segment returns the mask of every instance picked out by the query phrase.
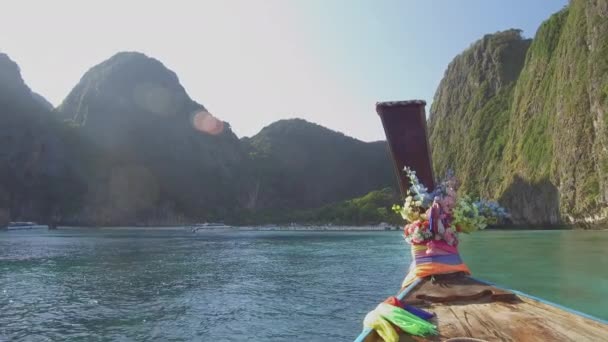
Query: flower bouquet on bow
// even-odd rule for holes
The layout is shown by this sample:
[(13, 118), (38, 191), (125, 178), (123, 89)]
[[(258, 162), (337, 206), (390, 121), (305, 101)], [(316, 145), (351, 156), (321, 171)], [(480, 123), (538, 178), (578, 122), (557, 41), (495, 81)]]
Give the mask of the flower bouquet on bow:
[(475, 201), (469, 196), (458, 194), (459, 183), (453, 173), (449, 172), (444, 180), (431, 192), (419, 180), (414, 170), (407, 167), (404, 170), (409, 178), (410, 186), (403, 205), (395, 205), (392, 209), (400, 214), (406, 222), (404, 229), (404, 237), (406, 242), (412, 245), (412, 264), (402, 286), (412, 283), (414, 279), (439, 274), (462, 272), (470, 274), (468, 267), (461, 260), (458, 252), (459, 234), (472, 232), (484, 229), (490, 224), (496, 224), (508, 217), (508, 213), (495, 202), (491, 202), (479, 200)]

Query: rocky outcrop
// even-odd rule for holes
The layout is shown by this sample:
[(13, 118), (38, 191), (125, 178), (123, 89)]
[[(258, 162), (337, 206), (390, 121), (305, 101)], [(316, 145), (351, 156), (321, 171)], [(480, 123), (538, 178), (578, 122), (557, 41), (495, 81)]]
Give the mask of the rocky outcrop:
[[(123, 52), (90, 69), (58, 108), (30, 90), (22, 80), (18, 66), (5, 55), (0, 53), (0, 222), (21, 219), (84, 224), (155, 224), (231, 218), (243, 212), (270, 211), (278, 212), (319, 207), (358, 196), (395, 184), (384, 142), (366, 143), (302, 120), (282, 120), (267, 127), (254, 137), (238, 140), (228, 124), (210, 115), (204, 107), (190, 98), (175, 75), (159, 61), (136, 52)], [(572, 0), (569, 6), (543, 23), (533, 40), (523, 38), (517, 29), (484, 36), (451, 62), (442, 80), (430, 111), (429, 128), (434, 166), (437, 176), (453, 167), (466, 192), (499, 200), (510, 210), (516, 223), (591, 223), (608, 219), (608, 13), (608, 0)]]
[(19, 67), (6, 54), (0, 54), (0, 140), (2, 148), (0, 150), (0, 214), (2, 221), (24, 219), (44, 221), (48, 222), (66, 213), (77, 198), (72, 191), (78, 186), (75, 181), (69, 181), (73, 172), (66, 142), (69, 132), (65, 126), (53, 117), (49, 108), (38, 96), (29, 89), (21, 77)]
[[(457, 174), (462, 178), (465, 189), (479, 195), (501, 199), (519, 222), (552, 223), (587, 223), (605, 219), (608, 200), (608, 158), (606, 146), (608, 139), (606, 119), (608, 108), (608, 46), (605, 38), (608, 33), (608, 0), (587, 1), (576, 0), (542, 24), (526, 52), (527, 44), (513, 30), (484, 37), (452, 62), (438, 90), (431, 110), (430, 127), (435, 169), (439, 172), (450, 166), (455, 167)], [(505, 44), (491, 44), (497, 39), (503, 42), (505, 37), (510, 37)]]
[(495, 197), (495, 186), (502, 181), (497, 171), (506, 139), (505, 135), (510, 115), (508, 111), (514, 85), (523, 66), (530, 40), (522, 38), (520, 30), (509, 30), (485, 36), (459, 55), (450, 63), (438, 88), (430, 111), (429, 130), (433, 163), (436, 175), (441, 175), (452, 167), (463, 183), (463, 187), (472, 194), (487, 197)]
[(255, 219), (270, 214), (317, 207), (363, 195), (370, 191), (391, 185), (394, 181), (384, 142), (365, 143), (303, 120), (284, 120), (268, 126), (256, 136), (239, 140), (232, 131), (229, 124), (214, 117), (203, 106), (190, 98), (174, 73), (157, 60), (136, 52), (119, 53), (89, 70), (57, 109), (42, 97), (30, 91), (21, 78), (18, 66), (4, 55), (0, 55), (0, 139), (3, 143), (0, 151), (0, 221), (23, 219), (29, 220), (58, 221), (63, 224), (105, 225), (174, 224), (196, 221)]
[(301, 119), (289, 119), (276, 122), (264, 128), (256, 135), (248, 139), (243, 139), (251, 150), (252, 164), (251, 169), (254, 173), (254, 190), (250, 195), (248, 207), (252, 209), (275, 208), (301, 209), (318, 207), (331, 203), (364, 195), (373, 190), (395, 186), (395, 180), (385, 141), (366, 143)]
[(180, 84), (176, 75), (157, 60), (135, 52), (118, 54), (89, 70), (58, 108), (57, 114), (78, 128), (83, 147), (77, 153), (88, 188), (84, 207), (74, 220), (102, 224), (146, 224), (222, 217), (225, 211), (239, 206), (239, 190), (246, 180), (243, 175), (245, 155), (240, 142), (227, 124), (209, 114), (204, 107), (191, 99)]

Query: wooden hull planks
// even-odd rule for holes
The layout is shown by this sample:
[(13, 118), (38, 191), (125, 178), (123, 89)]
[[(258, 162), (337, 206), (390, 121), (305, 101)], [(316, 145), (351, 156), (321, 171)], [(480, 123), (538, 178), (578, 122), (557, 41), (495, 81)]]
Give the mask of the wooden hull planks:
[[(437, 325), (439, 335), (423, 338), (402, 333), (400, 341), (443, 341), (460, 338), (471, 338), (488, 341), (608, 341), (608, 324), (604, 321), (552, 304), (516, 291), (507, 290), (462, 274), (436, 276), (434, 281), (430, 279), (422, 279), (403, 291), (402, 300), (437, 315), (430, 321)], [(356, 341), (382, 341), (374, 331), (364, 331)]]

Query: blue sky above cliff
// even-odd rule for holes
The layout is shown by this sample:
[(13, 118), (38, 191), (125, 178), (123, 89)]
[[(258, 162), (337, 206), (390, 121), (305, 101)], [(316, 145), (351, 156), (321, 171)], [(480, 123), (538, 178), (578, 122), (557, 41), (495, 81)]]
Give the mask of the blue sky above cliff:
[(446, 67), (452, 58), (485, 34), (512, 28), (523, 29), (525, 37), (532, 37), (541, 22), (567, 4), (566, 0), (524, 1), (495, 1), (479, 0), (445, 1), (433, 0), (407, 1), (293, 0), (239, 1), (233, 0), (173, 2), (129, 1), (44, 1), (17, 0), (4, 2), (0, 18), (0, 51), (5, 52), (20, 65), (24, 79), (32, 89), (58, 105), (88, 69), (119, 51), (139, 51), (160, 60), (177, 74), (191, 97), (204, 105), (215, 115), (229, 122), (239, 136), (253, 135), (266, 125), (281, 118), (301, 117), (366, 141), (382, 139), (383, 133), (374, 109), (375, 102), (380, 100), (425, 99), (429, 104)]

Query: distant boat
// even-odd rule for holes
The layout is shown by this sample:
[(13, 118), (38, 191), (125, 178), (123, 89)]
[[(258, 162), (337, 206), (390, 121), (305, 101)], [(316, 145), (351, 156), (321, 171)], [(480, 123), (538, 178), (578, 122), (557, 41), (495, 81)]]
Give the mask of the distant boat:
[(386, 230), (399, 230), (399, 227), (398, 227), (394, 225), (389, 224), (385, 222), (380, 222), (382, 223), (378, 224), (378, 228)]
[(44, 225), (38, 224), (34, 222), (11, 222), (6, 226), (5, 230), (20, 230), (39, 229), (49, 229), (48, 225)]
[(198, 223), (194, 225), (190, 227), (190, 228), (192, 232), (196, 232), (204, 230), (215, 229), (220, 229), (233, 228), (230, 226), (226, 225), (222, 223)]

